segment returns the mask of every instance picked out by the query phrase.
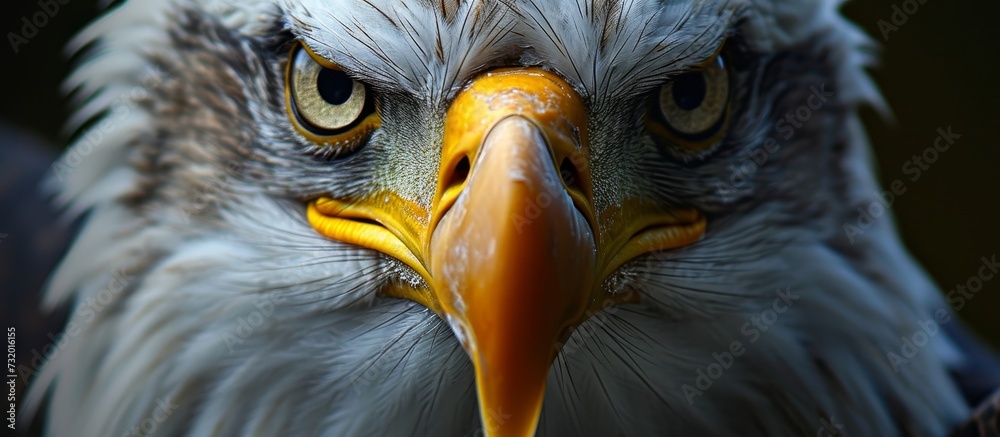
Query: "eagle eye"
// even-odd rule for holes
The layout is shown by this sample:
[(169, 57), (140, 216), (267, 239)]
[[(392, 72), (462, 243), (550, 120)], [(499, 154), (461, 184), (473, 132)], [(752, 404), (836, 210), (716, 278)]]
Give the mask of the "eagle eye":
[(649, 126), (652, 132), (666, 141), (688, 149), (698, 151), (707, 149), (716, 141), (724, 130), (730, 103), (730, 81), (729, 72), (721, 55), (713, 58), (697, 69), (680, 74), (660, 87), (654, 99), (654, 104), (650, 111)]
[(371, 91), (365, 84), (351, 77), (337, 66), (317, 56), (300, 43), (292, 50), (286, 74), (286, 96), (290, 120), (299, 133), (322, 148), (322, 153), (327, 156), (336, 156), (355, 150), (380, 123)]

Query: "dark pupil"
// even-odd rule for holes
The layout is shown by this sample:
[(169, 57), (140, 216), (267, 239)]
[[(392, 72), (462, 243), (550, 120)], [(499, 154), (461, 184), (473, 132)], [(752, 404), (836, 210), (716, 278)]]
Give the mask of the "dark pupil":
[(682, 109), (689, 111), (698, 108), (704, 100), (706, 95), (706, 84), (703, 72), (690, 72), (677, 77), (673, 82), (672, 88), (674, 100), (677, 106)]
[(340, 105), (348, 101), (353, 91), (353, 81), (345, 72), (325, 68), (320, 70), (317, 80), (318, 90), (321, 97), (328, 103), (332, 105)]

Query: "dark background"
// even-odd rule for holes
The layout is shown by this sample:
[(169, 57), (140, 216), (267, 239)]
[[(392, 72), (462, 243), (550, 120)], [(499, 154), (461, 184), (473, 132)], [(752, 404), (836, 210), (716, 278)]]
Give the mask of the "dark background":
[[(849, 2), (843, 11), (882, 46), (882, 65), (871, 71), (894, 114), (888, 121), (868, 108), (863, 113), (879, 164), (883, 185), (899, 178), (906, 183), (907, 193), (897, 198), (893, 206), (906, 244), (945, 292), (977, 273), (982, 257), (1000, 253), (1000, 149), (993, 137), (1000, 123), (996, 106), (1000, 98), (997, 67), (1000, 54), (999, 2), (926, 0), (886, 41), (878, 27), (879, 19), (892, 24), (893, 5), (903, 6), (904, 0), (875, 0)], [(63, 48), (71, 36), (98, 13), (95, 0), (70, 0), (15, 54), (7, 38), (8, 32), (21, 32), (22, 19), (42, 10), (36, 1), (5, 1), (0, 27), (5, 39), (0, 44), (0, 81), (4, 105), (0, 105), (0, 124), (19, 126), (50, 145), (53, 154), (67, 141), (60, 131), (68, 112), (58, 86), (69, 70), (69, 61)], [(1000, 350), (1000, 274), (980, 290), (958, 314), (981, 335)], [(29, 259), (41, 246), (16, 235), (5, 236), (0, 228), (0, 280), (31, 262), (50, 263), (59, 251), (58, 243), (44, 249), (40, 262)], [(913, 183), (901, 166), (934, 142), (937, 127), (950, 127), (962, 137)], [(1, 320), (17, 319), (34, 326), (39, 318), (31, 309), (36, 303), (7, 294)], [(22, 206), (0, 201), (0, 218)], [(0, 168), (10, 168), (15, 156), (0, 152)], [(45, 274), (25, 280), (28, 287), (40, 287)], [(0, 129), (3, 139), (10, 139), (9, 130)], [(0, 174), (0, 189), (7, 175)]]

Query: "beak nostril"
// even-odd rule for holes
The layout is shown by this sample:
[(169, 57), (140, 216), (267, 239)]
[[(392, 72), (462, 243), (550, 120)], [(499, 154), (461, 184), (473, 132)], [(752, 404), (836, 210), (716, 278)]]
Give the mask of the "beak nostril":
[(468, 156), (465, 156), (458, 162), (452, 172), (451, 179), (448, 185), (449, 188), (463, 185), (464, 184), (469, 175), (470, 169), (470, 162)]
[(590, 211), (588, 196), (588, 192), (585, 188), (586, 182), (583, 177), (582, 171), (570, 156), (566, 156), (560, 161), (559, 172), (565, 188), (567, 192), (573, 200), (573, 203), (577, 211), (590, 222), (593, 235), (599, 235), (595, 224), (594, 217), (587, 212)]
[(580, 177), (576, 167), (568, 157), (567, 157), (562, 160), (560, 167), (560, 174), (565, 185), (570, 189), (583, 192), (581, 185)]

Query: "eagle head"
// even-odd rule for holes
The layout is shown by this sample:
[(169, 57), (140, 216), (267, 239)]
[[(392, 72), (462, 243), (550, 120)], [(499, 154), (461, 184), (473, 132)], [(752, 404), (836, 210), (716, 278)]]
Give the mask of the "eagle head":
[(419, 0), (175, 0), (133, 0), (117, 6), (74, 40), (84, 62), (67, 81), (79, 109), (69, 128), (84, 128), (54, 172), (67, 208), (87, 216), (84, 228), (50, 284), (46, 305), (73, 304), (65, 340), (36, 380), (32, 403), (48, 392), (51, 435), (187, 434), (192, 435), (453, 435), (526, 436), (534, 434), (810, 434), (835, 419), (858, 435), (893, 435), (901, 426), (939, 436), (969, 411), (948, 374), (949, 338), (933, 337), (928, 350), (900, 366), (885, 355), (943, 305), (935, 288), (902, 248), (890, 220), (880, 220), (860, 235), (843, 232), (842, 224), (877, 192), (857, 106), (880, 101), (863, 68), (870, 62), (868, 40), (837, 14), (838, 1), (752, 0)]

